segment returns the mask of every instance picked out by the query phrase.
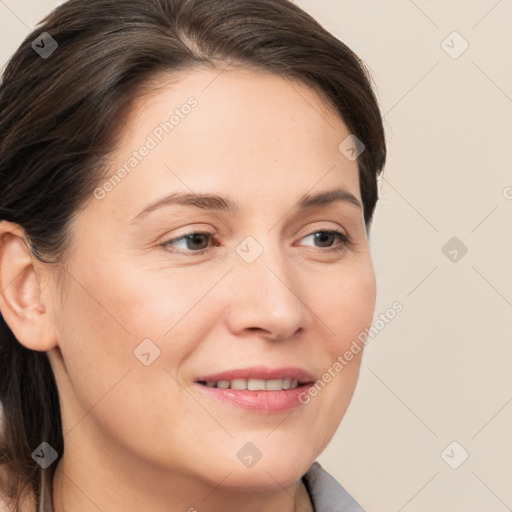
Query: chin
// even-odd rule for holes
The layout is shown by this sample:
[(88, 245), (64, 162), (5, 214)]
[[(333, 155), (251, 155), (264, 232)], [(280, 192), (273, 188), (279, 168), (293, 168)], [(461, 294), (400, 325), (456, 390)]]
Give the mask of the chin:
[(246, 467), (237, 461), (227, 467), (223, 478), (231, 471), (229, 477), (223, 482), (223, 486), (232, 488), (234, 490), (238, 488), (241, 492), (245, 490), (249, 487), (255, 491), (270, 491), (291, 485), (297, 482), (307, 471), (313, 462), (313, 460), (308, 460), (294, 456), (288, 456), (284, 453), (277, 454), (267, 457), (265, 461), (261, 459), (251, 467)]
[[(220, 474), (219, 468), (222, 467), (222, 479), (230, 473), (223, 485), (242, 488), (249, 486), (263, 491), (275, 489), (277, 487), (290, 485), (297, 481), (307, 472), (317, 455), (313, 445), (300, 439), (290, 441), (290, 433), (276, 432), (271, 433), (267, 431), (257, 433), (253, 436), (243, 436), (242, 440), (237, 440), (231, 443), (231, 448), (227, 450), (229, 457), (225, 457), (222, 465), (217, 458), (215, 472)], [(221, 475), (217, 474), (216, 479)], [(219, 458), (223, 454), (218, 454)]]

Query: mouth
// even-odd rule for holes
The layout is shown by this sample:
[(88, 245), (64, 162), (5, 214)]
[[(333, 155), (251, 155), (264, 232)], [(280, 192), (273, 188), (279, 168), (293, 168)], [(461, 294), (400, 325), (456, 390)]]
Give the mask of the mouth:
[(216, 399), (253, 412), (276, 413), (283, 412), (303, 404), (301, 398), (314, 383), (314, 379), (310, 373), (300, 368), (282, 368), (270, 369), (266, 367), (252, 367), (254, 368), (239, 369), (200, 377), (195, 380), (201, 391)]
[(225, 380), (218, 380), (198, 381), (198, 383), (212, 388), (242, 390), (257, 391), (278, 391), (294, 389), (307, 383), (308, 382), (300, 382), (296, 379), (283, 378), (267, 380), (253, 378), (247, 379), (239, 378), (241, 379)]

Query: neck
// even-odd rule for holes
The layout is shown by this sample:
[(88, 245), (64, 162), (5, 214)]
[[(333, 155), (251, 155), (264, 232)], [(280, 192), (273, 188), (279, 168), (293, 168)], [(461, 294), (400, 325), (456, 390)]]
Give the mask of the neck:
[[(182, 473), (151, 469), (145, 462), (126, 464), (122, 457), (104, 457), (101, 461), (90, 454), (73, 455), (68, 449), (58, 464), (53, 481), (53, 512), (84, 512), (96, 509), (106, 512), (134, 512), (142, 510), (173, 512), (216, 512), (230, 510), (241, 512), (314, 512), (306, 488), (301, 480), (285, 487), (277, 484), (272, 489), (256, 490), (248, 485), (244, 487), (229, 485), (229, 475), (225, 475), (216, 482), (203, 481)], [(69, 461), (78, 461), (76, 465)]]

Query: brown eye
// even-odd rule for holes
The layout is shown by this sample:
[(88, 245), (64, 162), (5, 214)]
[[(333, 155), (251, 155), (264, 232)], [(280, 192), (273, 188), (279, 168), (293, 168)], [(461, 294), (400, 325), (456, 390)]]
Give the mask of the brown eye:
[[(191, 232), (180, 237), (169, 240), (160, 245), (164, 247), (164, 248), (176, 246), (176, 244), (181, 243), (185, 253), (187, 252), (198, 253), (202, 253), (208, 249), (210, 238), (213, 237), (213, 233), (203, 232)], [(175, 251), (171, 250), (171, 252), (175, 252), (179, 253), (183, 251)]]
[[(319, 230), (302, 238), (305, 239), (314, 236), (314, 241), (321, 245), (315, 245), (320, 248), (325, 247), (326, 251), (334, 251), (341, 250), (351, 243), (350, 238), (345, 234), (339, 231), (335, 230)], [(332, 244), (337, 237), (341, 242), (339, 245), (332, 247)]]

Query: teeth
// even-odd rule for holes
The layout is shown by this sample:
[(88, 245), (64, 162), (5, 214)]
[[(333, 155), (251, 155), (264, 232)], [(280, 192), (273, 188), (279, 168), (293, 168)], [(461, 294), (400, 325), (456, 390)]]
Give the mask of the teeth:
[(246, 390), (247, 388), (247, 383), (246, 379), (235, 379), (230, 382), (230, 385), (231, 389), (238, 390)]
[(261, 381), (264, 383), (266, 391), (267, 390), (272, 390), (270, 391), (278, 390), (282, 390), (283, 388), (283, 379), (277, 379), (273, 380), (265, 381)]
[(261, 390), (265, 390), (266, 388), (265, 380), (255, 379), (248, 379), (247, 382), (247, 389), (250, 390), (256, 391)]
[(234, 379), (230, 381), (225, 380), (217, 381), (206, 381), (206, 386), (213, 388), (217, 388), (226, 389), (230, 388), (236, 390), (241, 390), (262, 391), (260, 390), (275, 391), (293, 389), (297, 388), (299, 384), (297, 379), (289, 379), (286, 378), (282, 379), (275, 379), (271, 380), (257, 379)]

